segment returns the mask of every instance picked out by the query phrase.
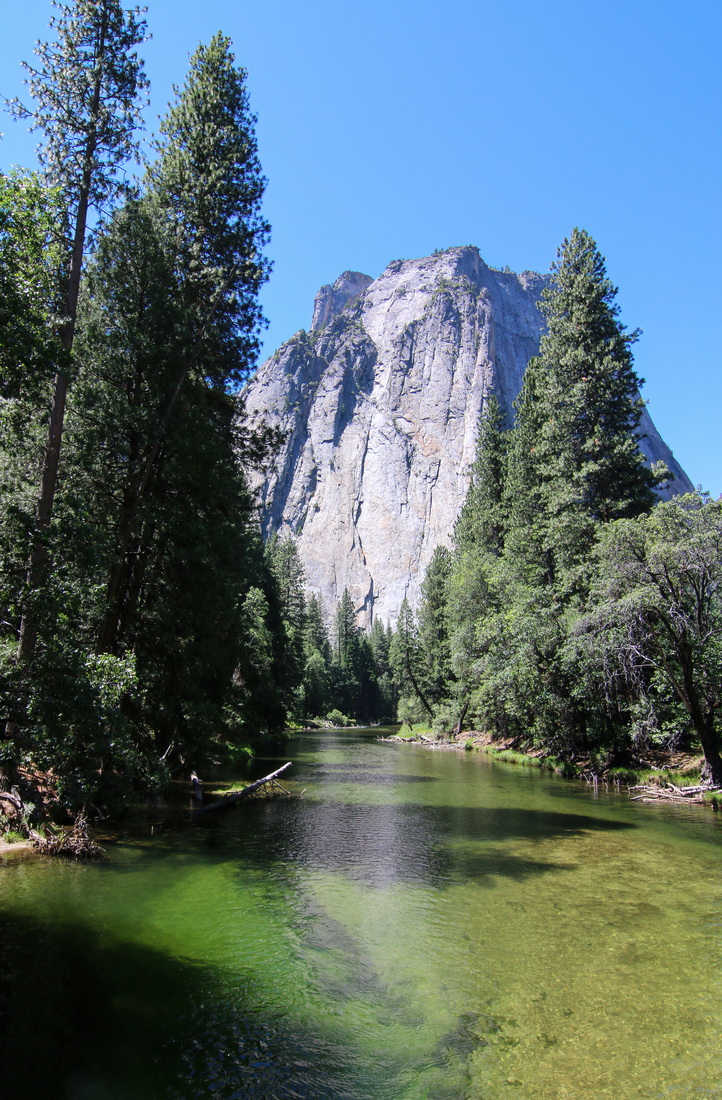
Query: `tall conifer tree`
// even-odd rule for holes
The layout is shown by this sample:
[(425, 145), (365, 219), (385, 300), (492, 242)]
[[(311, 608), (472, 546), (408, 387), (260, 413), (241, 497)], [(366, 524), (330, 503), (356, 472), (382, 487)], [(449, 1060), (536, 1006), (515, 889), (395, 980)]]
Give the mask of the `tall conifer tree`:
[(167, 229), (181, 288), (181, 296), (195, 367), (211, 386), (237, 386), (245, 380), (259, 350), (258, 335), (264, 320), (257, 296), (271, 269), (262, 252), (271, 231), (260, 210), (266, 182), (258, 158), (255, 132), (256, 118), (250, 110), (245, 69), (236, 65), (230, 39), (218, 32), (207, 46), (201, 45), (190, 60), (190, 70), (182, 89), (175, 88), (176, 100), (161, 123), (156, 162), (148, 169), (148, 192), (158, 206)]
[(418, 615), (418, 638), (421, 656), (421, 672), (425, 696), (433, 706), (448, 696), (454, 678), (451, 667), (451, 652), (448, 627), (448, 584), (452, 566), (452, 557), (448, 548), (441, 546), (436, 548), (422, 584), (422, 598)]
[(245, 70), (236, 66), (229, 39), (218, 33), (207, 47), (201, 45), (191, 59), (189, 74), (182, 90), (176, 89), (176, 101), (162, 122), (158, 158), (147, 174), (148, 196), (146, 202), (170, 263), (179, 342), (174, 374), (158, 407), (162, 412), (145, 442), (141, 474), (131, 489), (117, 527), (117, 555), (107, 588), (107, 610), (97, 639), (100, 652), (113, 652), (123, 616), (128, 582), (138, 560), (132, 545), (143, 500), (162, 466), (166, 433), (177, 412), (180, 396), (192, 390), (214, 410), (207, 422), (225, 435), (227, 448), (239, 447), (236, 416), (240, 406), (234, 393), (254, 363), (262, 317), (257, 294), (269, 270), (261, 251), (270, 229), (259, 213), (265, 183), (256, 152), (255, 119), (249, 109)]
[[(145, 40), (146, 23), (138, 18), (138, 9), (124, 10), (117, 0), (75, 0), (69, 5), (55, 4), (58, 14), (50, 22), (58, 37), (54, 44), (37, 42), (38, 68), (25, 64), (34, 108), (13, 100), (9, 106), (16, 116), (30, 121), (32, 130), (40, 130), (44, 136), (37, 152), (48, 184), (58, 190), (64, 211), (60, 226), (68, 262), (58, 288), (58, 327), (61, 349), (55, 374), (47, 440), (36, 517), (38, 537), (33, 551), (28, 580), (31, 591), (41, 583), (41, 572), (47, 553), (42, 537), (50, 522), (56, 489), (69, 376), (67, 354), (73, 346), (88, 217), (91, 209), (103, 213), (127, 189), (121, 168), (137, 151), (136, 131), (147, 81), (134, 48)], [(25, 612), (21, 629), (18, 657), (29, 658), (35, 649), (36, 633), (32, 616)]]
[(631, 517), (649, 510), (655, 500), (653, 489), (663, 476), (646, 468), (639, 446), (637, 433), (643, 409), (631, 348), (639, 332), (627, 333), (618, 318), (617, 290), (607, 277), (605, 263), (594, 241), (586, 231), (576, 229), (559, 249), (550, 286), (545, 290), (540, 306), (548, 324), (538, 359), (527, 368), (529, 377), (521, 396), (513, 459), (517, 483), (512, 485), (514, 499), (521, 505), (523, 524), (537, 535), (550, 583), (565, 573), (572, 588), (578, 583), (573, 574), (592, 549), (596, 525), (616, 518)]

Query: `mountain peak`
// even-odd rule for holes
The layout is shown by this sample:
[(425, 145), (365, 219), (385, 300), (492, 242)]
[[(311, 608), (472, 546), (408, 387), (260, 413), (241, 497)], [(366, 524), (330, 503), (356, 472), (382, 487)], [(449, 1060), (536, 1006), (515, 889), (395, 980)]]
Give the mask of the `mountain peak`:
[(333, 284), (326, 284), (320, 288), (315, 297), (311, 331), (321, 330), (350, 304), (358, 298), (374, 280), (361, 272), (346, 270), (338, 277)]

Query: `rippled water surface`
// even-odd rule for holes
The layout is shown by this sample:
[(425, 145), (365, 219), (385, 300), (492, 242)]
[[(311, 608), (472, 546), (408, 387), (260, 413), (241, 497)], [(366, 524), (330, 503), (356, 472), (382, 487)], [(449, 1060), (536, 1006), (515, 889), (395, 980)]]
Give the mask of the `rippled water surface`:
[(106, 863), (87, 867), (13, 856), (0, 863), (0, 1077), (12, 1097), (66, 1097), (79, 1100), (301, 1097), (358, 1100), (497, 1100), (588, 1100), (666, 1097), (722, 1097), (722, 816), (703, 808), (630, 804), (625, 794), (601, 791), (467, 753), (377, 743), (374, 731), (323, 732), (295, 742), (279, 756), (256, 759), (245, 777), (250, 781), (291, 758), (290, 798), (241, 806), (189, 825), (183, 815), (160, 826), (161, 812), (110, 839)]

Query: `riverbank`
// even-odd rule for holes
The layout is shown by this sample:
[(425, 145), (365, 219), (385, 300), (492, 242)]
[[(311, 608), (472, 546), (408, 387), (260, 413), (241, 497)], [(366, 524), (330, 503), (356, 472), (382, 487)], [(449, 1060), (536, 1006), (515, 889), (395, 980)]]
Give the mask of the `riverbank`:
[[(610, 765), (589, 756), (579, 756), (573, 760), (562, 760), (539, 749), (521, 751), (515, 747), (516, 738), (495, 738), (485, 731), (465, 731), (458, 736), (438, 737), (427, 727), (402, 725), (397, 735), (383, 740), (407, 743), (423, 744), (431, 748), (481, 752), (501, 762), (550, 771), (569, 778), (577, 778), (593, 784), (599, 783), (627, 788), (643, 785), (662, 786), (671, 782), (680, 787), (699, 785), (704, 756), (699, 753), (670, 752), (662, 749), (650, 748), (641, 751), (627, 765)], [(722, 799), (713, 796), (709, 801), (717, 807)]]
[(31, 840), (23, 839), (9, 841), (0, 836), (0, 857), (1, 857), (11, 852), (14, 853), (26, 850), (28, 851), (33, 850), (33, 843)]

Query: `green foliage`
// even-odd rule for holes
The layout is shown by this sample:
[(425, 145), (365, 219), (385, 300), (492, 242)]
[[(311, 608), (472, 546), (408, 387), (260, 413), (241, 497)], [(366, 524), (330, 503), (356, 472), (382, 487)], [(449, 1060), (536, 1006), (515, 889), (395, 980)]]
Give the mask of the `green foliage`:
[[(305, 576), (295, 543), (291, 535), (281, 541), (275, 535), (266, 543), (265, 552), (269, 567), (275, 581), (279, 612), (284, 632), (284, 678), (289, 708), (297, 718), (301, 716), (299, 712), (304, 709), (304, 691), (301, 687), (308, 660), (305, 644), (306, 614), (304, 591)], [(311, 677), (316, 667), (316, 686), (318, 686), (318, 668), (312, 661)]]
[(423, 694), (422, 679), (422, 652), (418, 636), (418, 628), (408, 600), (404, 598), (401, 605), (396, 631), (393, 635), (389, 650), (389, 658), (399, 694), (398, 712), (402, 721), (411, 722), (418, 720), (421, 716), (420, 708), (426, 709), (427, 714), (432, 717), (431, 709)]
[(467, 497), (454, 530), (454, 551), (446, 584), (449, 641), (453, 674), (449, 679), (450, 706), (443, 709), (437, 705), (436, 713), (447, 726), (455, 725), (460, 733), (464, 719), (476, 715), (475, 697), (488, 647), (489, 625), (500, 610), (499, 557), (503, 549), (506, 524), (505, 488), (508, 444), (502, 413), (493, 394), (486, 403), (480, 423), (476, 456)]
[(313, 594), (307, 603), (303, 633), (304, 672), (303, 670), (304, 715), (310, 717), (320, 716), (330, 709), (332, 704), (331, 679), (332, 654), (324, 620), (321, 604), (317, 596)]
[(47, 189), (38, 177), (15, 169), (8, 175), (0, 174), (0, 613), (0, 636), (10, 632), (15, 639), (19, 625), (42, 460), (44, 430), (54, 371), (57, 364), (57, 345), (52, 329), (56, 300), (57, 272), (62, 256), (52, 234), (59, 214), (57, 194)]
[(37, 414), (39, 407), (46, 400), (55, 365), (57, 351), (52, 329), (53, 316), (56, 305), (58, 271), (62, 256), (54, 235), (61, 212), (57, 192), (46, 187), (38, 176), (14, 168), (8, 175), (0, 173), (0, 394), (2, 414), (6, 425), (2, 438), (8, 439), (6, 432), (26, 426), (18, 419)]
[(162, 123), (156, 161), (148, 169), (147, 188), (165, 224), (177, 274), (186, 325), (190, 328), (196, 362), (210, 387), (238, 386), (244, 381), (259, 349), (258, 333), (263, 320), (257, 295), (271, 268), (261, 252), (269, 236), (269, 226), (259, 213), (266, 182), (258, 159), (254, 115), (250, 113), (245, 70), (235, 65), (230, 39), (218, 33), (208, 46), (201, 45), (191, 58), (187, 79)]
[(618, 319), (617, 291), (607, 277), (604, 261), (591, 236), (577, 228), (559, 250), (553, 281), (543, 294), (541, 308), (547, 323), (538, 358), (529, 365), (518, 404), (517, 422), (513, 431), (508, 494), (514, 550), (565, 596), (584, 588), (584, 567), (595, 540), (597, 526), (616, 518), (637, 515), (650, 509), (654, 501), (653, 489), (659, 478), (644, 466), (636, 435), (643, 407), (638, 391), (641, 383), (633, 368), (631, 348), (639, 333), (626, 334)]
[(506, 526), (507, 503), (505, 495), (508, 438), (504, 416), (496, 396), (492, 394), (485, 403), (480, 421), (475, 460), (471, 473), (470, 487), (454, 531), (455, 547), (477, 553), (480, 548), (498, 556), (503, 549)]
[[(34, 525), (31, 487), (43, 454), (38, 432), (3, 434), (0, 464), (2, 478), (0, 686), (3, 766), (8, 773), (23, 762), (54, 772), (64, 804), (76, 809), (89, 797), (110, 805), (133, 790), (156, 790), (166, 777), (166, 761), (237, 756), (248, 733), (281, 730), (301, 677), (288, 672), (303, 642), (303, 615), (291, 615), (281, 570), (266, 561), (239, 458), (262, 459), (274, 434), (248, 432), (235, 392), (252, 365), (261, 318), (256, 295), (268, 269), (261, 250), (269, 229), (258, 213), (263, 189), (243, 71), (235, 67), (228, 40), (219, 35), (192, 58), (191, 73), (162, 127), (158, 161), (146, 178), (146, 193), (110, 213), (100, 232), (81, 304), (58, 490), (52, 517)], [(75, 222), (72, 268), (77, 289), (87, 206), (122, 194), (117, 171), (134, 147), (133, 127), (144, 79), (133, 49), (145, 27), (112, 0), (80, 1), (59, 11), (57, 45), (40, 49), (43, 64), (30, 87), (39, 104), (35, 120), (47, 136), (43, 163), (59, 188), (49, 194), (27, 175), (0, 179), (0, 249), (3, 261), (1, 309), (9, 314), (1, 346), (3, 419), (40, 425), (36, 410), (58, 384), (58, 368), (69, 369), (52, 337), (57, 309), (58, 268), (66, 261), (53, 233)], [(17, 635), (21, 614), (32, 623), (33, 644), (17, 659)]]
[(693, 494), (658, 505), (649, 515), (614, 523), (602, 532), (595, 560), (598, 569), (591, 614), (576, 627), (596, 659), (608, 697), (632, 691), (637, 705), (632, 712), (639, 740), (661, 726), (676, 728), (675, 743), (686, 742), (693, 731), (705, 753), (707, 774), (722, 785), (722, 761), (719, 754), (718, 716), (722, 698), (722, 504)]
[(349, 718), (337, 709), (333, 709), (329, 713), (325, 715), (326, 720), (332, 727), (342, 728), (354, 726), (353, 720)]
[(137, 148), (135, 128), (139, 122), (142, 96), (147, 83), (134, 47), (144, 40), (145, 27), (136, 10), (125, 12), (116, 0), (76, 0), (71, 5), (56, 5), (59, 14), (50, 22), (58, 37), (53, 44), (37, 42), (35, 52), (41, 63), (39, 70), (26, 65), (35, 106), (31, 109), (14, 99), (9, 105), (15, 116), (31, 121), (31, 129), (41, 130), (45, 138), (37, 151), (47, 183), (53, 188), (58, 216), (51, 230), (62, 254), (56, 290), (57, 297), (53, 328), (58, 340), (46, 439), (37, 500), (22, 611), (17, 660), (27, 664), (32, 660), (39, 635), (35, 612), (49, 583), (47, 543), (57, 489), (66, 400), (70, 378), (70, 354), (74, 339), (89, 209), (95, 207), (99, 214), (128, 190), (120, 169)]
[(509, 749), (494, 751), (492, 754), (494, 759), (502, 762), (514, 764), (535, 769), (540, 769), (544, 767), (544, 763), (541, 758), (522, 753)]
[(422, 585), (422, 599), (418, 616), (418, 642), (421, 658), (420, 675), (425, 696), (431, 704), (438, 704), (447, 698), (454, 678), (451, 662), (448, 621), (448, 584), (451, 571), (451, 555), (447, 547), (437, 547), (429, 564)]
[[(441, 675), (426, 682), (437, 728), (462, 730), (465, 723), (529, 742), (566, 761), (581, 753), (605, 767), (630, 751), (632, 738), (676, 745), (693, 729), (703, 737), (691, 714), (690, 671), (674, 666), (672, 636), (679, 630), (709, 679), (698, 709), (711, 715), (716, 698), (711, 669), (717, 659), (715, 633), (698, 605), (708, 652), (692, 646), (694, 606), (682, 606), (658, 585), (654, 604), (651, 580), (643, 596), (639, 586), (612, 602), (604, 585), (617, 585), (647, 558), (648, 548), (631, 548), (630, 533), (658, 529), (667, 506), (653, 507), (661, 473), (645, 467), (637, 438), (642, 406), (630, 348), (638, 334), (627, 334), (618, 319), (617, 292), (607, 277), (603, 259), (587, 232), (576, 230), (562, 245), (541, 305), (548, 326), (537, 357), (530, 362), (516, 406), (515, 425), (508, 431), (493, 397), (484, 408), (469, 492), (454, 532), (453, 553), (443, 585), (439, 584), (437, 560), (428, 572), (425, 616), (433, 623), (432, 607), (443, 607), (450, 657)], [(423, 697), (422, 676), (412, 677), (418, 659), (417, 638), (409, 624), (401, 622), (397, 642), (397, 679), (417, 701)], [(676, 608), (656, 657), (640, 656), (640, 637), (650, 638), (651, 622), (659, 624), (662, 604)], [(681, 553), (686, 536), (679, 524), (668, 540), (664, 570), (678, 578), (677, 596), (682, 591), (681, 567), (671, 552)], [(433, 631), (425, 627), (423, 652), (434, 651)], [(708, 561), (716, 560), (710, 542)]]
[(44, 138), (37, 155), (50, 184), (61, 189), (67, 201), (68, 227), (75, 222), (74, 210), (81, 201), (102, 210), (127, 191), (122, 165), (137, 152), (136, 132), (148, 82), (134, 47), (146, 40), (146, 25), (138, 9), (123, 9), (117, 0), (73, 0), (68, 4), (54, 4), (58, 13), (49, 24), (56, 33), (56, 42), (36, 42), (35, 54), (39, 59), (39, 69), (24, 63), (34, 107), (28, 107), (15, 100), (9, 105), (16, 117), (31, 121), (31, 130), (40, 130)]

